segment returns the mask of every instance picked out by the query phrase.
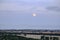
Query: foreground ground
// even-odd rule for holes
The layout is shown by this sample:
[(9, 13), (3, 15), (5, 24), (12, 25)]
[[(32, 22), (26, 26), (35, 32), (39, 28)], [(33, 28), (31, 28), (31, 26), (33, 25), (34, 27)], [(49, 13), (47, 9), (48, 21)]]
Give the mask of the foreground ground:
[(14, 36), (16, 35), (12, 36), (14, 35), (3, 35), (5, 36), (0, 36), (0, 40), (39, 40), (37, 39), (27, 38), (19, 36)]

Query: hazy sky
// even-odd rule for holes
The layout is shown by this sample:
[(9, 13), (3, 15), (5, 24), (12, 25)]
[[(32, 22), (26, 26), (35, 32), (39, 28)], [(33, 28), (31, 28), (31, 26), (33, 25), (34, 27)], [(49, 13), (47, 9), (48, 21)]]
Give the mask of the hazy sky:
[[(0, 29), (60, 29), (60, 0), (0, 0)], [(35, 17), (31, 15), (34, 13), (36, 13), (37, 17), (36, 15)]]

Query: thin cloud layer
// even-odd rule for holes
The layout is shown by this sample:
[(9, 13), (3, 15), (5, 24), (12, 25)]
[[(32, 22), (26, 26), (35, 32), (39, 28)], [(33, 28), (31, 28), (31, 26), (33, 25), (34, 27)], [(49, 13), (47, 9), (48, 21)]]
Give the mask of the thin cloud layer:
[(43, 12), (47, 11), (46, 8), (45, 8), (41, 6), (37, 6), (33, 5), (34, 6), (28, 5), (19, 5), (15, 3), (4, 3), (6, 4), (2, 3), (4, 4), (0, 4), (1, 6), (0, 7), (0, 11), (15, 11), (19, 12), (17, 11), (28, 12), (33, 12), (31, 11), (36, 12), (40, 12), (38, 11)]
[[(57, 29), (55, 28), (60, 29), (59, 25), (60, 27), (60, 1), (58, 0), (0, 0), (0, 24), (3, 24), (1, 25), (0, 25), (0, 29), (5, 29), (3, 28), (7, 29), (11, 28), (12, 30), (12, 28), (16, 29), (23, 28), (27, 28), (30, 29), (28, 28), (37, 29), (41, 29), (39, 28), (45, 29), (43, 28), (47, 29), (45, 28), (50, 29)], [(21, 25), (2, 25), (4, 24), (23, 24)], [(34, 16), (33, 18), (32, 13), (36, 13), (37, 15), (35, 18)], [(31, 24), (33, 25), (28, 25), (30, 24)], [(27, 25), (25, 25), (26, 23)], [(38, 24), (38, 25), (37, 26), (37, 24)], [(48, 26), (48, 24), (49, 24), (49, 25)], [(51, 25), (50, 26), (50, 24), (51, 24)]]
[[(57, 1), (56, 3), (56, 0), (55, 1), (53, 0), (47, 0), (49, 1), (45, 0), (28, 0), (30, 1), (26, 0), (0, 0), (1, 1), (0, 4), (0, 10), (5, 11), (3, 10), (8, 11), (24, 11), (22, 12), (27, 11), (28, 12), (29, 10), (30, 12), (33, 11), (39, 12), (38, 11), (42, 12), (46, 12), (47, 10), (50, 11), (54, 11), (52, 10), (56, 11), (60, 11), (60, 10), (59, 6), (58, 8), (57, 5), (54, 4), (59, 4), (58, 0)], [(54, 6), (55, 7), (52, 6), (53, 4)]]
[(48, 10), (53, 11), (60, 12), (60, 8), (58, 7), (47, 7)]
[(60, 0), (53, 0), (53, 3), (49, 6), (46, 7), (47, 10), (56, 12), (60, 12)]

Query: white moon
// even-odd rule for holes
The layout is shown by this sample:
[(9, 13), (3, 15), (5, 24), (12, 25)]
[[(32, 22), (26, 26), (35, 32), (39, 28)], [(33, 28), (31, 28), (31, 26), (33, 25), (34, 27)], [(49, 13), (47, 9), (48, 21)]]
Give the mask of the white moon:
[(33, 12), (32, 16), (36, 16), (35, 12), (34, 14)]

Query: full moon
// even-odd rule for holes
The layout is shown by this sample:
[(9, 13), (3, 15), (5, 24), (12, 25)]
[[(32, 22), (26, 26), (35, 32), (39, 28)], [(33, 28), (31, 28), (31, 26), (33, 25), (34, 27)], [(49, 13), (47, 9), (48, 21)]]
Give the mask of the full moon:
[(36, 16), (35, 12), (34, 14), (33, 12), (32, 16)]

